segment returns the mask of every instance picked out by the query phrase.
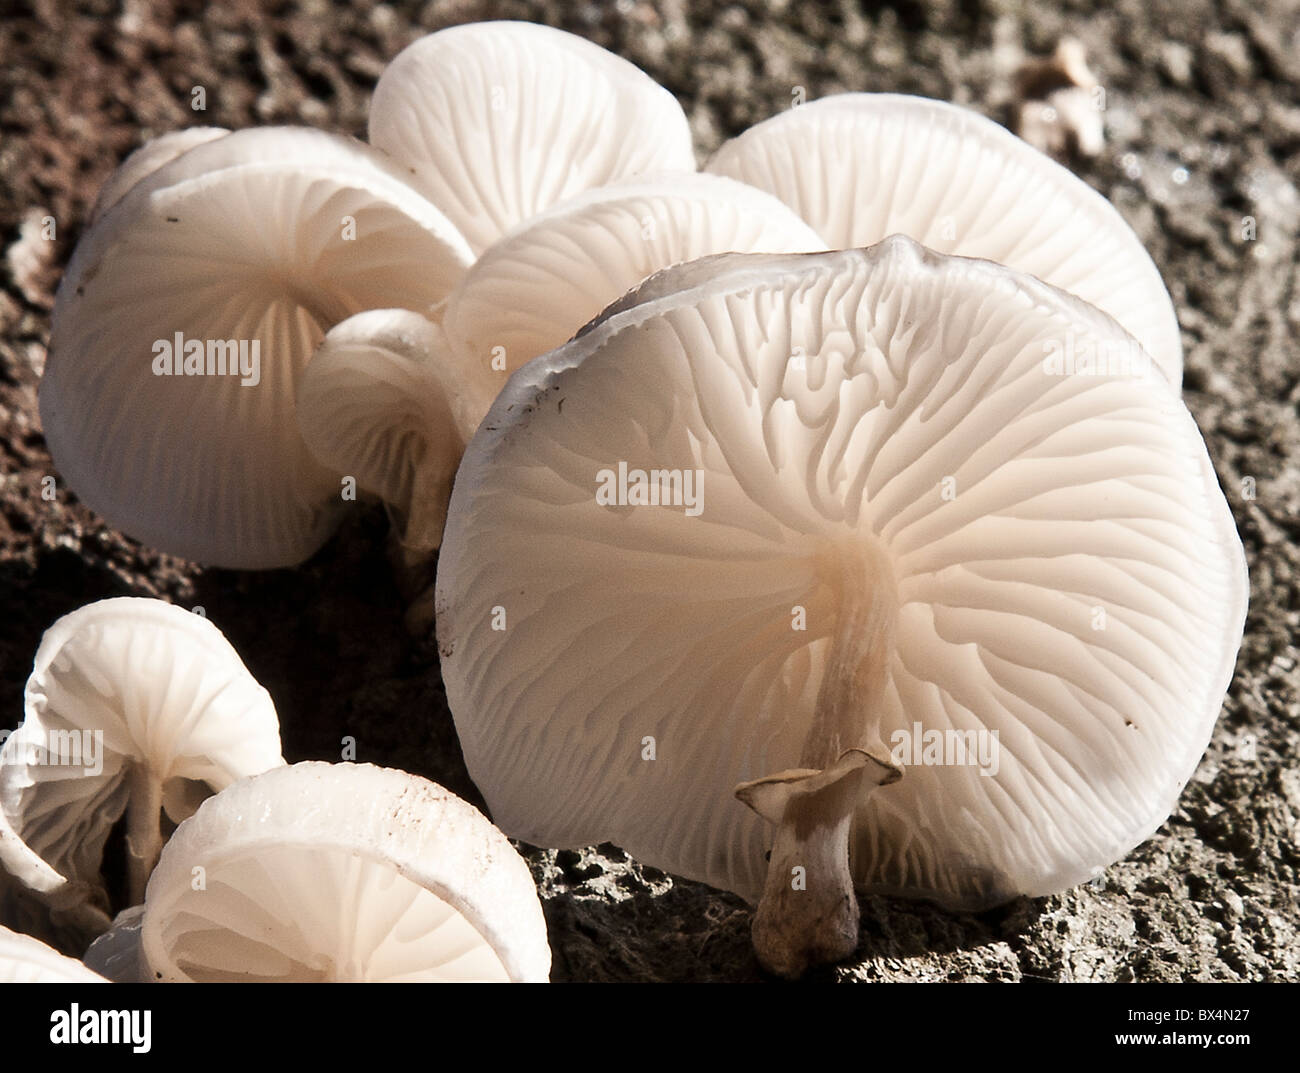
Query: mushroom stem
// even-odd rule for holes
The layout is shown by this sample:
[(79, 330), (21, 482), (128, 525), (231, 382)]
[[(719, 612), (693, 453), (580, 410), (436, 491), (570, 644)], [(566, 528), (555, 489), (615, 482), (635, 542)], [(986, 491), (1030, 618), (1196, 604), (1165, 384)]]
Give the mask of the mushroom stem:
[(892, 568), (883, 549), (870, 544), (865, 550), (859, 547), (841, 548), (827, 559), (822, 572), (831, 574), (840, 599), (834, 636), (817, 698), (812, 725), (804, 743), (800, 762), (803, 767), (820, 769), (839, 759), (847, 749), (877, 747), (882, 755), (887, 755), (879, 734), (881, 697), (885, 684), (888, 658), (894, 648), (894, 629), (897, 612), (897, 596)]
[(854, 812), (865, 795), (902, 777), (879, 735), (879, 712), (893, 640), (897, 603), (892, 571), (879, 548), (864, 553), (854, 548), (833, 557), (840, 607), (810, 730), (803, 745), (800, 767), (737, 786), (735, 795), (776, 827), (765, 885), (752, 928), (756, 952), (765, 969), (782, 976), (797, 977), (812, 965), (846, 958), (857, 947), (859, 914), (849, 861), (848, 846)]
[(143, 904), (148, 880), (159, 858), (163, 843), (161, 832), (162, 784), (146, 764), (138, 763), (131, 765), (127, 817), (128, 891), (131, 905)]
[(841, 960), (853, 953), (858, 943), (859, 911), (849, 862), (848, 843), (854, 811), (863, 796), (877, 786), (897, 781), (902, 773), (889, 761), (856, 749), (847, 751), (838, 762), (826, 771), (789, 773), (803, 776), (783, 784), (779, 819), (762, 813), (777, 826), (763, 893), (751, 928), (758, 959), (769, 972), (789, 978), (799, 977), (812, 965)]

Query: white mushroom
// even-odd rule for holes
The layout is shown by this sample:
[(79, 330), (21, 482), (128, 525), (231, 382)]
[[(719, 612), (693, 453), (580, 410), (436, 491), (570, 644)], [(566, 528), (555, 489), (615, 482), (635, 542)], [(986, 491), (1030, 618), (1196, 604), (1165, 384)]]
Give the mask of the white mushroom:
[(401, 310), (360, 313), (332, 329), (307, 367), (299, 393), (297, 415), (304, 441), (322, 465), (355, 476), (360, 487), (386, 501), (400, 531), (401, 569), (410, 589), (419, 590), (422, 565), (439, 545), (451, 481), (463, 449), (512, 369), (564, 342), (606, 306), (657, 270), (708, 254), (729, 251), (800, 252), (825, 248), (816, 234), (777, 199), (728, 179), (691, 173), (616, 184), (587, 192), (526, 222), (485, 252), (447, 302), (442, 329), (420, 316)]
[(170, 840), (150, 883), (140, 929), (141, 962), (150, 979), (161, 981), (415, 982), (444, 981), (546, 982), (551, 962), (544, 919), (529, 869), (507, 840), (477, 810), (435, 784), (403, 772), (364, 765), (307, 762), (242, 781), (205, 802)]
[(375, 310), (353, 316), (330, 331), (308, 366), (298, 394), (297, 417), (304, 442), (322, 464), (355, 477), (360, 488), (383, 499), (395, 520), (402, 549), (413, 565), (438, 549), (450, 486), (463, 449), (493, 397), (490, 381), (482, 372), (456, 360), (439, 327), (418, 314), (403, 310)]
[(937, 100), (889, 94), (841, 94), (815, 101), (770, 118), (723, 145), (705, 167), (708, 171), (728, 175), (774, 194), (796, 210), (833, 248), (865, 247), (893, 234), (903, 234), (939, 252), (988, 259), (1034, 275), (1085, 300), (1109, 314), (1141, 342), (1173, 384), (1181, 384), (1182, 354), (1177, 317), (1159, 274), (1137, 236), (1109, 202), (1073, 174), (1002, 127), (975, 112)]
[(82, 962), (65, 956), (35, 938), (12, 931), (0, 924), (0, 983), (108, 983), (104, 977), (86, 967)]
[[(1151, 835), (1170, 811), (1208, 742), (1235, 664), (1248, 592), (1242, 547), (1196, 426), (1174, 390), (1111, 318), (1036, 279), (984, 261), (942, 257), (898, 236), (870, 249), (797, 257), (725, 256), (667, 271), (566, 345), (517, 371), (468, 447), (453, 492), (437, 576), (438, 635), (447, 694), (470, 772), (503, 831), (538, 845), (573, 847), (611, 840), (646, 862), (759, 901), (753, 934), (762, 963), (783, 975), (851, 953), (858, 937), (854, 886), (972, 908), (1061, 890), (1088, 878)], [(929, 763), (931, 734), (990, 752), (989, 763)], [(1062, 367), (1063, 348), (1098, 359), (1117, 352), (1132, 364)]]
[(427, 312), (444, 299), (471, 259), (469, 248), (446, 218), (412, 189), (392, 163), (359, 142), (310, 130), (269, 128), (236, 132), (190, 149), (135, 184), (81, 239), (58, 294), (40, 400), (44, 431), (56, 466), (79, 498), (124, 532), (163, 551), (234, 569), (294, 565), (309, 556), (331, 532), (341, 508), (340, 476), (317, 464), (301, 441), (293, 412), (299, 374), (329, 327), (362, 309), (398, 307)]
[(449, 298), (443, 322), (450, 342), (464, 363), (486, 375), (494, 398), (509, 372), (570, 339), (576, 331), (614, 301), (657, 271), (705, 256), (724, 252), (787, 253), (819, 251), (827, 248), (815, 232), (773, 196), (721, 176), (691, 173), (659, 176), (597, 187), (525, 222), (481, 255)]
[[(282, 764), (276, 711), (267, 692), (254, 680), (219, 630), (203, 617), (151, 598), (114, 598), (91, 604), (60, 618), (43, 636), (25, 692), (25, 721), (0, 748), (0, 864), (55, 908), (76, 918), (89, 932), (107, 928), (115, 898), (127, 905), (139, 903), (168, 829), (190, 816), (201, 799), (240, 778)], [(106, 843), (115, 824), (126, 816), (126, 891), (110, 891), (104, 875)]]
[(689, 126), (675, 98), (634, 65), (580, 37), (542, 25), (495, 20), (452, 27), (420, 39), (400, 53), (384, 70), (371, 101), (369, 140), (411, 170), (414, 184), (450, 217), (478, 254), (518, 223), (585, 189), (647, 173), (695, 169)]
[(130, 154), (109, 177), (101, 188), (87, 221), (91, 226), (107, 211), (115, 205), (138, 183), (190, 149), (227, 135), (229, 131), (223, 128), (211, 127), (194, 127), (166, 133), (151, 140)]

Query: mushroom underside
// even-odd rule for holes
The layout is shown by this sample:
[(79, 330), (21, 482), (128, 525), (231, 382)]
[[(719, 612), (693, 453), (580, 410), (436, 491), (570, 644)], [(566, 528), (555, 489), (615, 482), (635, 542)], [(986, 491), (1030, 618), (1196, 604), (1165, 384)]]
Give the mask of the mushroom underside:
[(1196, 427), (1174, 390), (1155, 369), (1068, 371), (1052, 364), (1052, 342), (1137, 345), (1106, 315), (1038, 281), (992, 263), (938, 256), (900, 236), (870, 249), (791, 257), (732, 255), (662, 273), (566, 345), (517, 371), (469, 445), (455, 485), (438, 570), (438, 634), (447, 693), (471, 774), (506, 833), (541, 846), (615, 842), (643, 861), (756, 900), (767, 965), (790, 974), (850, 942), (855, 885), (969, 908), (1083, 882), (1147, 838), (1167, 815), (1205, 747), (1230, 679), (1248, 593), (1239, 539)]

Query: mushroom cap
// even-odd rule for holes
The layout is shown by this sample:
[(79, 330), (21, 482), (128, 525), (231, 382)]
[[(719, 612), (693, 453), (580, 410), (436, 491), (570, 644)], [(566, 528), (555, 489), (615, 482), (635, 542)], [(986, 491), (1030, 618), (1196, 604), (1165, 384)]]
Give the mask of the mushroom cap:
[(25, 691), (25, 720), (0, 749), (0, 865), (61, 909), (80, 903), (106, 928), (108, 897), (101, 871), (108, 834), (125, 811), (132, 795), (132, 771), (143, 767), (162, 784), (162, 807), (173, 824), (192, 814), (199, 796), (218, 791), (238, 779), (282, 764), (277, 716), (270, 696), (251, 676), (218, 628), (203, 617), (155, 599), (127, 597), (98, 601), (62, 617), (43, 635)]
[[(1033, 278), (985, 261), (940, 256), (898, 236), (869, 249), (789, 257), (729, 255), (665, 271), (570, 343), (517, 371), (468, 446), (453, 492), (437, 576), (438, 637), (447, 694), (471, 775), (506, 833), (542, 846), (578, 846), (609, 840), (655, 866), (756, 899), (763, 883), (769, 834), (762, 820), (732, 797), (737, 784), (797, 769), (840, 607), (898, 592), (882, 707), (867, 713), (886, 742), (913, 729), (998, 732), (1000, 768), (989, 776), (972, 766), (908, 766), (901, 781), (877, 788), (854, 810), (851, 861), (857, 886), (971, 908), (1062, 889), (1087, 878), (1148, 837), (1168, 814), (1207, 744), (1234, 666), (1249, 591), (1242, 548), (1199, 432), (1178, 395), (1109, 316)], [(600, 505), (595, 490), (616, 466), (701, 473), (702, 506)], [(1148, 374), (1052, 375), (1045, 363), (1066, 340), (1146, 359)], [(860, 555), (879, 584), (849, 591), (825, 565), (831, 555)], [(807, 629), (791, 628), (802, 607)]]
[(322, 465), (355, 477), (361, 489), (381, 497), (398, 516), (405, 546), (414, 550), (435, 550), (439, 544), (449, 490), (463, 447), (492, 398), (477, 391), (478, 381), (456, 366), (439, 326), (408, 310), (371, 310), (349, 318), (330, 330), (306, 369), (298, 394), (297, 418), (304, 441)]
[[(551, 959), (541, 907), (527, 864), (480, 812), (439, 786), (404, 772), (364, 765), (305, 762), (242, 781), (205, 802), (171, 839), (149, 884), (141, 933), (143, 958), (153, 979), (166, 981), (277, 980), (429, 981), (479, 979), (546, 982)], [(203, 869), (205, 889), (195, 890), (195, 868)]]
[(724, 177), (687, 173), (620, 182), (588, 191), (524, 222), (484, 253), (447, 301), (441, 327), (404, 310), (366, 311), (332, 328), (309, 364), (299, 391), (297, 415), (303, 438), (318, 461), (330, 469), (355, 476), (362, 489), (381, 496), (399, 518), (404, 548), (416, 553), (438, 548), (451, 483), (460, 455), (511, 369), (564, 342), (612, 301), (661, 268), (712, 253), (731, 250), (795, 252), (825, 248), (816, 234), (776, 198)]
[(1158, 271), (1132, 229), (1105, 198), (1067, 170), (996, 123), (971, 110), (941, 101), (904, 95), (854, 93), (829, 96), (772, 117), (723, 145), (705, 166), (708, 171), (728, 175), (768, 191), (787, 203), (835, 249), (867, 246), (898, 232), (941, 253), (988, 259), (1028, 273), (1080, 297), (1109, 314), (1141, 342), (1173, 384), (1181, 384), (1182, 354), (1177, 317)]
[(227, 135), (230, 131), (217, 127), (193, 127), (162, 134), (133, 151), (109, 177), (101, 188), (88, 218), (88, 224), (92, 225), (107, 211), (116, 204), (139, 182), (190, 149)]
[(63, 955), (33, 937), (12, 931), (0, 924), (0, 983), (107, 983), (105, 978), (87, 968), (82, 962)]
[(369, 140), (412, 171), (412, 182), (449, 216), (477, 254), (523, 220), (583, 190), (635, 175), (695, 168), (689, 125), (675, 98), (634, 65), (580, 37), (547, 26), (513, 21), (488, 21), (452, 27), (424, 37), (403, 50), (384, 70), (371, 101)]
[(481, 255), (449, 299), (443, 322), (451, 344), (473, 368), (486, 372), (497, 389), (505, 383), (502, 371), (489, 372), (496, 348), (504, 348), (506, 372), (563, 343), (608, 305), (654, 273), (675, 264), (722, 252), (805, 252), (826, 249), (818, 235), (781, 202), (770, 195), (725, 177), (691, 172), (624, 181), (585, 192), (521, 224)]
[[(328, 328), (361, 309), (395, 306), (425, 312), (444, 299), (471, 260), (467, 245), (444, 216), (407, 185), (394, 165), (360, 142), (311, 130), (270, 128), (237, 132), (191, 149), (139, 182), (87, 232), (77, 247), (55, 302), (50, 350), (39, 398), (45, 434), (57, 469), (84, 502), (131, 536), (166, 552), (233, 569), (296, 565), (319, 547), (339, 518), (339, 479), (314, 460), (299, 437), (294, 412), (296, 387), (303, 368)], [(205, 369), (231, 365), (235, 354), (220, 343), (244, 344), (246, 369), (259, 349), (255, 374), (161, 375), (162, 344), (184, 353), (197, 340)]]

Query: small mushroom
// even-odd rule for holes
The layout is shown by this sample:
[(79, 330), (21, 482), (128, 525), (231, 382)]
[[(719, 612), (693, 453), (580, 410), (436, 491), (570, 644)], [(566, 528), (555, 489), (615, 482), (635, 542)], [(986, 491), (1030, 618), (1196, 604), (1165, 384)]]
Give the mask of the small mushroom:
[(433, 783), (404, 772), (365, 765), (304, 762), (241, 781), (206, 802), (172, 837), (150, 882), (142, 916), (124, 916), (114, 946), (129, 976), (130, 931), (138, 931), (141, 966), (148, 979), (165, 982), (262, 981), (307, 982), (547, 981), (551, 964), (545, 922), (528, 866), (502, 835), (473, 807)]
[(166, 133), (151, 140), (130, 154), (126, 159), (109, 177), (101, 188), (87, 220), (91, 226), (141, 181), (192, 148), (227, 135), (230, 131), (217, 127), (195, 127)]
[(457, 359), (438, 325), (408, 310), (373, 310), (353, 316), (330, 330), (308, 366), (299, 389), (296, 415), (304, 442), (322, 464), (354, 477), (361, 490), (383, 499), (393, 520), (396, 537), (394, 556), (398, 580), (410, 598), (429, 586), (428, 562), (440, 543), (450, 485), (465, 445), (493, 398), (493, 386), (483, 371)]
[(580, 37), (550, 27), (523, 22), (489, 21), (452, 27), (424, 37), (406, 48), (385, 68), (371, 99), (369, 141), (408, 169), (413, 183), (455, 223), (477, 255), (522, 221), (583, 190), (653, 172), (696, 170), (689, 125), (675, 98), (634, 65)]
[(311, 130), (268, 128), (235, 132), (191, 148), (138, 182), (82, 236), (58, 293), (40, 402), (44, 432), (57, 469), (81, 499), (116, 527), (160, 550), (221, 567), (255, 569), (297, 564), (313, 553), (332, 531), (341, 511), (340, 476), (317, 463), (301, 441), (294, 415), (296, 387), (303, 368), (329, 328), (362, 309), (398, 307), (427, 312), (444, 299), (472, 259), (468, 247), (447, 219), (408, 185), (395, 165), (359, 142)]
[[(276, 711), (267, 692), (254, 680), (219, 630), (203, 617), (154, 599), (128, 597), (97, 601), (60, 618), (43, 636), (25, 692), (25, 721), (0, 748), (0, 864), (56, 910), (71, 917), (93, 935), (107, 928), (115, 899), (129, 905), (140, 903), (167, 831), (191, 815), (200, 800), (236, 780), (283, 764)], [(105, 875), (105, 848), (115, 824), (125, 816), (125, 892), (110, 891)]]
[[(757, 900), (754, 939), (761, 963), (784, 976), (852, 953), (858, 939), (855, 887), (973, 909), (1084, 882), (1151, 835), (1169, 813), (1207, 744), (1233, 671), (1249, 592), (1241, 543), (1196, 426), (1172, 385), (1137, 368), (1064, 369), (1060, 349), (1141, 356), (1135, 341), (1096, 309), (1029, 276), (989, 262), (937, 255), (898, 235), (870, 249), (792, 256), (727, 255), (665, 271), (562, 347), (517, 371), (468, 446), (453, 492), (437, 575), (438, 636), (447, 695), (471, 775), (506, 833), (540, 846), (575, 847), (611, 840), (647, 863)], [(930, 763), (908, 740), (931, 733), (991, 751), (990, 763)]]
[(0, 924), (0, 984), (29, 983), (107, 983), (106, 979), (79, 961), (63, 955), (33, 937), (12, 931)]
[(1035, 276), (1100, 308), (1138, 339), (1173, 385), (1181, 384), (1182, 354), (1177, 317), (1160, 275), (1133, 230), (1107, 200), (1073, 174), (996, 123), (968, 109), (935, 100), (900, 95), (851, 93), (826, 97), (772, 117), (721, 146), (705, 169), (727, 175), (776, 195), (813, 226), (832, 249), (868, 246), (892, 234), (903, 234), (938, 252), (992, 260)]
[(598, 187), (528, 220), (490, 248), (475, 263), (449, 298), (443, 322), (450, 342), (464, 363), (488, 375), (492, 399), (510, 371), (563, 343), (604, 308), (656, 272), (676, 264), (723, 252), (762, 253), (812, 252), (827, 248), (816, 232), (773, 196), (722, 176), (690, 173), (657, 176)]

